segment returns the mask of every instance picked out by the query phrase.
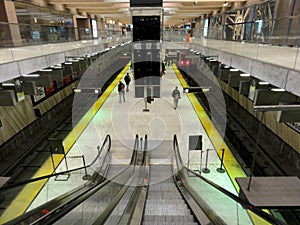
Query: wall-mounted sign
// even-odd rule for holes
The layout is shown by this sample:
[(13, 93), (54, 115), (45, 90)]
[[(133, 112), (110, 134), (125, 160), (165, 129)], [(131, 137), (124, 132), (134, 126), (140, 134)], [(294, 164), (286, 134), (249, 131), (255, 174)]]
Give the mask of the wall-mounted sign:
[(36, 93), (38, 94), (34, 95), (33, 96), (33, 101), (36, 102), (37, 102), (46, 96), (45, 94), (45, 90), (44, 87), (36, 87)]
[(19, 102), (24, 100), (25, 98), (24, 92), (18, 92), (16, 93), (17, 97), (17, 101)]

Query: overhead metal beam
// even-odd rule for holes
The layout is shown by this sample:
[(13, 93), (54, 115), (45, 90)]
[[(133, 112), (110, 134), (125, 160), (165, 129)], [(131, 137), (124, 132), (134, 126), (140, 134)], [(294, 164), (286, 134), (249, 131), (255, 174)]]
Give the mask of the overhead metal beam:
[(259, 112), (276, 111), (287, 111), (296, 110), (300, 110), (300, 104), (296, 104), (298, 105), (269, 105), (265, 106), (267, 105), (255, 106), (253, 107), (254, 111)]

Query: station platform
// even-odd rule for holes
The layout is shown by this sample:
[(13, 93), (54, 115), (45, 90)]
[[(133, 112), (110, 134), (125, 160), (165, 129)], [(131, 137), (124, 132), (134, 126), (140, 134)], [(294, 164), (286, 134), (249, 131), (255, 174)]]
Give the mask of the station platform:
[[(101, 145), (107, 134), (110, 134), (112, 141), (111, 151), (112, 155), (112, 164), (129, 164), (136, 134), (141, 137), (148, 136), (149, 144), (148, 151), (157, 150), (169, 152), (167, 148), (172, 149), (172, 141), (175, 133), (179, 142), (180, 151), (183, 161), (187, 165), (189, 159), (189, 167), (193, 170), (199, 170), (204, 167), (206, 154), (208, 153), (207, 169), (211, 172), (207, 173), (200, 172), (202, 176), (210, 180), (234, 194), (238, 196), (239, 188), (234, 178), (246, 176), (217, 131), (201, 106), (192, 93), (188, 94), (182, 93), (182, 89), (187, 85), (175, 65), (166, 68), (166, 73), (161, 79), (161, 98), (155, 99), (152, 103), (147, 105), (149, 112), (144, 112), (145, 104), (144, 99), (134, 98), (134, 81), (130, 82), (129, 92), (125, 92), (125, 102), (119, 102), (119, 95), (117, 89), (117, 85), (127, 72), (132, 75), (128, 64), (98, 100), (92, 108), (73, 130), (64, 142), (66, 154), (66, 159), (61, 158), (56, 160), (57, 167), (54, 171), (59, 172), (66, 170), (66, 164), (71, 169), (83, 166), (80, 156), (84, 155), (87, 164), (93, 161), (97, 153), (97, 146)], [(59, 179), (51, 178), (40, 185), (40, 189), (33, 192), (30, 188), (21, 192), (0, 219), (0, 223), (7, 221), (48, 201), (82, 184), (83, 173), (76, 173), (65, 179)], [(201, 190), (200, 194), (208, 204), (223, 217), (227, 224), (266, 224), (232, 201), (219, 196), (206, 187), (195, 177), (191, 185), (196, 190)], [(202, 135), (203, 147), (203, 160), (201, 161), (201, 151), (189, 151), (189, 136)], [(163, 152), (150, 160), (150, 164), (171, 164), (171, 156)], [(175, 86), (179, 87), (181, 94), (178, 107), (174, 109), (171, 93)], [(225, 172), (221, 173), (217, 170), (220, 166), (221, 149), (225, 149), (224, 166)], [(44, 167), (50, 167), (46, 171), (54, 170), (50, 164), (45, 164)], [(235, 212), (231, 211), (233, 206)], [(89, 174), (94, 171), (90, 170)]]

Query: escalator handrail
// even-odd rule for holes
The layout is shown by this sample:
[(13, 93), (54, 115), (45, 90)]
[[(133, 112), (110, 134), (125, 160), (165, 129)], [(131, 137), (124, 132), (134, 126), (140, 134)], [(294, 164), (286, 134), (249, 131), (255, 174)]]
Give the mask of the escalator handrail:
[(134, 154), (132, 154), (132, 157), (130, 161), (130, 165), (135, 165), (136, 163), (137, 157), (137, 153), (136, 155), (137, 151), (139, 142), (139, 137), (137, 133), (135, 138), (133, 150)]
[[(38, 224), (42, 221), (44, 221), (43, 224), (52, 224), (53, 220), (58, 220), (58, 219), (63, 217), (65, 214), (70, 211), (74, 208), (79, 204), (89, 198), (92, 195), (88, 192), (92, 191), (92, 194), (96, 192), (91, 190), (97, 188), (97, 191), (99, 190), (108, 184), (112, 182), (115, 178), (119, 176), (124, 172), (132, 166), (128, 165), (125, 169), (121, 171), (110, 180), (105, 180), (101, 183), (95, 185), (91, 187), (83, 193), (74, 198), (69, 200), (63, 204), (62, 204), (47, 214), (41, 217), (36, 221), (31, 224)], [(105, 156), (105, 158), (103, 162), (105, 162), (106, 156), (107, 156), (111, 146), (111, 140), (110, 136), (105, 139), (103, 146), (104, 146), (106, 141), (109, 141), (109, 147), (108, 151)], [(132, 159), (136, 157), (137, 151), (133, 151), (132, 155)], [(51, 220), (52, 219), (50, 223), (48, 223), (48, 219), (46, 219), (50, 216)], [(79, 199), (80, 197), (81, 199), (79, 202), (75, 203), (73, 202)], [(69, 210), (69, 211), (64, 211), (62, 212), (58, 209)], [(110, 203), (107, 208), (110, 208), (112, 203)], [(102, 151), (102, 149), (99, 150)]]
[[(64, 216), (78, 205), (87, 199), (92, 195), (98, 191), (103, 188), (110, 183), (112, 183), (115, 178), (121, 175), (131, 166), (129, 166), (127, 167), (121, 171), (110, 180), (107, 179), (97, 185), (96, 185), (85, 191), (85, 192), (78, 196), (61, 205), (44, 216), (40, 218), (38, 219), (40, 220), (33, 222), (35, 223), (31, 223), (32, 225), (37, 224), (39, 224), (40, 221), (45, 220), (42, 224), (47, 225), (53, 224), (53, 221), (48, 221), (50, 220), (46, 218), (50, 216), (52, 220), (54, 216), (56, 220), (57, 220), (63, 217)], [(72, 204), (75, 201), (79, 199), (80, 198), (82, 199), (76, 204)], [(61, 212), (57, 211), (60, 209), (67, 210), (67, 212)], [(70, 203), (73, 205), (69, 207), (68, 206)], [(93, 192), (91, 193), (87, 193), (91, 191)], [(91, 190), (94, 189), (96, 190)]]
[(142, 179), (141, 183), (137, 186), (133, 192), (121, 217), (118, 223), (118, 225), (140, 225), (142, 221), (142, 216), (141, 212), (144, 212), (145, 203), (148, 190), (149, 172), (149, 163), (148, 142), (147, 135), (145, 135), (145, 139), (143, 153), (143, 163), (142, 161), (143, 174), (141, 175)]
[(90, 164), (85, 166), (72, 169), (65, 171), (60, 172), (34, 178), (26, 180), (16, 183), (8, 185), (3, 185), (5, 186), (0, 187), (0, 192), (2, 191), (10, 188), (24, 185), (41, 180), (49, 178), (56, 176), (65, 174), (80, 170), (86, 169), (90, 167), (94, 164), (101, 154), (102, 150), (103, 150), (103, 146), (105, 146), (106, 142), (109, 141), (109, 147), (108, 152), (110, 151), (111, 145), (111, 138), (109, 134), (108, 134), (105, 139), (100, 150), (99, 149), (97, 155), (95, 158)]
[[(53, 204), (58, 201), (60, 201), (60, 202), (64, 199), (66, 199), (73, 195), (73, 194), (78, 193), (82, 190), (87, 187), (89, 183), (94, 184), (89, 187), (90, 189), (96, 186), (102, 182), (95, 182), (98, 176), (93, 176), (92, 180), (78, 187), (77, 187), (66, 193), (51, 200), (52, 201), (47, 202), (36, 208), (26, 213), (25, 213), (18, 217), (10, 221), (8, 221), (8, 224), (15, 224), (25, 220), (41, 212), (41, 210), (45, 208), (45, 205), (49, 205)], [(107, 153), (105, 156), (106, 158), (106, 156), (110, 150), (111, 146), (111, 140), (110, 135), (107, 135), (105, 139), (101, 148), (100, 148), (96, 157), (96, 159), (99, 157), (107, 141), (109, 142)], [(92, 163), (85, 167), (80, 167), (84, 169), (94, 164), (96, 160), (95, 159)], [(65, 170), (64, 172), (54, 174), (57, 175), (55, 176), (66, 173), (65, 172)], [(68, 169), (69, 172), (78, 170), (78, 168), (75, 169), (69, 170)], [(43, 177), (49, 177), (49, 175), (45, 176)], [(103, 163), (105, 162), (104, 160)]]
[[(128, 184), (124, 184), (124, 185), (120, 191), (113, 200), (106, 208), (98, 217), (93, 224), (93, 225), (104, 224), (112, 213), (115, 208), (118, 204), (126, 192), (129, 187), (129, 184)], [(130, 165), (135, 167), (139, 165), (137, 165), (138, 159), (137, 161), (139, 151), (138, 150), (138, 144), (139, 139), (137, 133), (136, 135), (133, 150), (132, 159), (131, 157)], [(134, 170), (133, 176), (126, 182), (128, 183), (130, 180), (130, 183), (132, 183), (134, 179), (134, 178), (139, 171), (135, 169)], [(139, 167), (139, 169), (142, 168), (144, 167)]]
[(177, 137), (178, 136), (174, 135), (173, 142), (173, 149), (175, 154), (177, 166), (178, 166), (178, 171), (184, 169), (185, 169), (189, 172), (193, 173), (196, 177), (202, 180), (209, 185), (213, 187), (236, 202), (238, 203), (245, 208), (251, 211), (260, 217), (269, 222), (270, 222), (275, 225), (286, 225), (285, 223), (265, 212), (261, 209), (243, 200), (239, 197), (233, 194), (220, 186), (209, 180), (197, 173), (184, 166), (183, 165), (182, 159), (180, 155), (178, 142)]
[[(107, 185), (110, 181), (106, 180), (105, 181), (96, 185), (89, 187), (88, 190), (85, 191), (74, 198), (71, 199), (64, 202), (64, 204), (59, 205), (59, 206), (47, 214), (41, 217), (36, 221), (35, 220), (34, 224), (39, 224), (41, 220), (42, 221), (46, 219), (44, 218), (49, 218), (49, 216), (52, 216), (53, 218), (51, 219), (58, 219), (65, 215), (63, 212), (59, 212), (59, 209), (68, 207), (71, 211), (74, 207), (75, 207), (73, 202), (77, 199), (80, 198), (82, 199), (81, 202), (88, 198), (90, 195), (87, 194), (93, 189), (97, 187), (97, 190), (102, 188)], [(132, 155), (132, 159), (136, 159), (137, 158), (136, 156), (138, 152), (139, 151), (134, 151)], [(130, 167), (130, 164), (129, 166), (116, 175), (115, 177), (119, 176), (119, 175)], [(22, 215), (26, 218), (25, 219), (29, 218), (28, 214), (24, 214)], [(110, 137), (108, 137), (107, 140), (109, 140), (109, 150), (111, 145), (110, 142)], [(109, 204), (108, 208), (115, 208), (110, 205)], [(41, 205), (42, 208), (45, 207), (45, 203), (42, 207)], [(69, 207), (70, 206), (68, 205), (73, 204), (72, 206)], [(101, 148), (99, 152), (103, 150)], [(76, 191), (80, 191), (82, 189), (80, 189)], [(55, 211), (57, 214), (53, 214)], [(108, 151), (106, 155), (107, 156), (108, 155)], [(40, 209), (40, 207), (36, 208), (39, 209)], [(103, 147), (105, 145), (104, 143)], [(50, 201), (53, 202), (53, 201), (54, 200)], [(104, 161), (105, 163), (105, 158)], [(38, 211), (40, 210), (35, 210)], [(14, 224), (16, 223), (11, 223)]]
[(107, 153), (105, 156), (105, 159), (107, 155), (111, 148), (111, 136), (108, 134), (103, 142), (102, 146), (101, 147), (99, 151), (98, 149), (98, 153), (94, 160), (86, 167), (91, 167), (97, 160), (100, 156), (106, 143), (107, 142), (108, 142), (108, 146)]

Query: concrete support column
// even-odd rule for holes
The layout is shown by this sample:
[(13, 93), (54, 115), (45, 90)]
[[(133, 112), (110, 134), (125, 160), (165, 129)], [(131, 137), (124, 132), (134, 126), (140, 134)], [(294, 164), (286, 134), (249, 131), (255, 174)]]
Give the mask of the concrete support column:
[(74, 28), (75, 40), (79, 40), (79, 33), (78, 29), (76, 16), (73, 14), (73, 26)]
[(105, 30), (105, 23), (103, 18), (97, 18), (97, 26), (99, 30)]
[(34, 5), (43, 7), (47, 7), (48, 5), (47, 1), (45, 0), (30, 0), (29, 2)]
[(64, 4), (54, 4), (53, 7), (54, 10), (61, 11), (66, 11), (66, 8)]
[(15, 9), (14, 2), (11, 0), (0, 0), (0, 46), (4, 47), (11, 46), (19, 46), (22, 44), (21, 39), (20, 32)]

